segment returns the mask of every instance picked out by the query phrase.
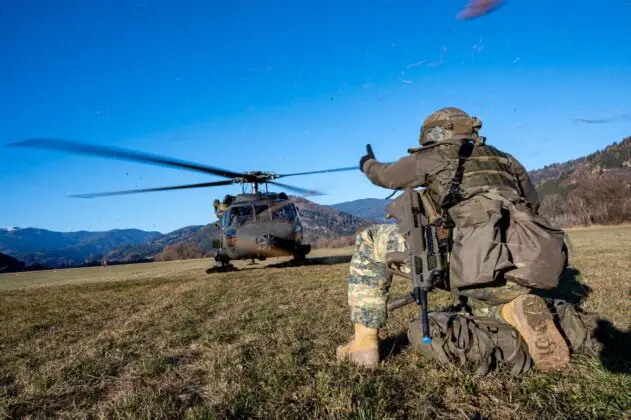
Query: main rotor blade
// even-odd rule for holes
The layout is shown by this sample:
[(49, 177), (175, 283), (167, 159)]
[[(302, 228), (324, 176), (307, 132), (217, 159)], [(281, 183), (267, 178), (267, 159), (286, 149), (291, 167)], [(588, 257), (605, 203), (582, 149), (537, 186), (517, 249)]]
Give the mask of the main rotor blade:
[(90, 198), (107, 196), (120, 195), (139, 193), (161, 191), (184, 189), (199, 188), (209, 187), (216, 186), (229, 185), (234, 182), (230, 180), (221, 181), (204, 183), (184, 185), (179, 186), (161, 187), (144, 189), (140, 189), (120, 191), (97, 193), (80, 194), (76, 195), (70, 195), (70, 197), (81, 198)]
[(289, 185), (276, 182), (269, 181), (266, 183), (271, 184), (273, 184), (279, 186), (288, 190), (291, 190), (304, 196), (313, 195), (326, 195), (323, 193), (318, 191), (306, 189)]
[(337, 172), (355, 170), (359, 170), (359, 166), (352, 166), (354, 167), (349, 167), (332, 169), (313, 171), (296, 173), (284, 174), (279, 175), (278, 177), (284, 177), (293, 176), (306, 175), (322, 173)]
[(47, 138), (33, 138), (22, 141), (11, 143), (6, 146), (48, 149), (63, 151), (79, 154), (131, 161), (192, 170), (198, 172), (208, 173), (228, 178), (243, 177), (247, 175), (223, 169), (194, 163), (152, 154), (125, 149), (112, 147), (107, 147), (94, 145), (61, 139)]

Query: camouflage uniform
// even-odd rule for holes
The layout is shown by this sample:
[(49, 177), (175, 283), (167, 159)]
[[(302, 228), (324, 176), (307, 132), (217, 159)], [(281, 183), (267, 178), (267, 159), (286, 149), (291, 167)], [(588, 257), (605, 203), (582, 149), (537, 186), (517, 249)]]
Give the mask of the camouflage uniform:
[[(356, 238), (355, 250), (350, 263), (350, 274), (348, 278), (348, 301), (351, 311), (351, 321), (372, 328), (382, 328), (385, 324), (387, 316), (386, 307), (392, 276), (387, 273), (385, 262), (387, 253), (407, 250), (407, 245), (404, 239), (399, 233), (398, 225), (374, 225), (362, 231)], [(497, 311), (498, 306), (511, 300), (520, 295), (529, 293), (531, 289), (506, 280), (504, 284), (491, 287), (476, 288), (458, 291), (457, 293), (469, 297), (476, 314), (499, 318)]]

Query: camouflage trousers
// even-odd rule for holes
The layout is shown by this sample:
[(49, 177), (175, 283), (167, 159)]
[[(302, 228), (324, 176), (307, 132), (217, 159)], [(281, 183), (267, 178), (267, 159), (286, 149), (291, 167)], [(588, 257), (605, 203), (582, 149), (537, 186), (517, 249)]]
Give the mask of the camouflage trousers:
[[(358, 323), (370, 328), (380, 328), (384, 327), (387, 317), (386, 307), (393, 276), (386, 271), (386, 254), (396, 251), (404, 251), (408, 248), (406, 242), (400, 233), (397, 225), (383, 225), (374, 225), (364, 230), (357, 235), (355, 248), (350, 265), (350, 274), (348, 278), (348, 301), (351, 311), (351, 319), (353, 323)], [(476, 315), (483, 316), (488, 316), (499, 319), (499, 309), (501, 305), (508, 302), (521, 295), (530, 293), (532, 289), (507, 281), (502, 284), (495, 285), (491, 287), (459, 289), (456, 294), (468, 297)]]

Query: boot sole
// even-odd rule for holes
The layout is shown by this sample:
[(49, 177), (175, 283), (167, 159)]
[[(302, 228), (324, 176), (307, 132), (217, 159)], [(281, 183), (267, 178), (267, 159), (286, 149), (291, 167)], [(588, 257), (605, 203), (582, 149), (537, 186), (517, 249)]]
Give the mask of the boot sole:
[(552, 315), (549, 311), (543, 299), (533, 295), (525, 295), (517, 298), (504, 307), (512, 306), (512, 310), (502, 310), (501, 313), (506, 322), (516, 328), (526, 343), (532, 358), (539, 370), (546, 372), (559, 370), (566, 366), (569, 360), (569, 350), (565, 341), (555, 325)]

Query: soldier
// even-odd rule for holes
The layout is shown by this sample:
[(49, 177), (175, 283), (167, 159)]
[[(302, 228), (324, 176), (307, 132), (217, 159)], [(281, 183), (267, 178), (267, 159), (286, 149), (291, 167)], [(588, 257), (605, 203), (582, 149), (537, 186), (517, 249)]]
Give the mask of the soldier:
[[(530, 291), (556, 287), (567, 259), (563, 232), (554, 228), (538, 213), (539, 199), (524, 167), (511, 155), (485, 143), (486, 139), (478, 134), (482, 122), (457, 108), (449, 107), (435, 111), (425, 120), (421, 128), (419, 140), (421, 147), (409, 150), (409, 155), (389, 164), (379, 163), (371, 151), (360, 159), (360, 170), (376, 185), (392, 189), (424, 187), (436, 209), (445, 208), (454, 224), (449, 273), (451, 291), (472, 301), (478, 315), (490, 316), (509, 324), (517, 330), (536, 366), (544, 372), (563, 368), (569, 360), (569, 349), (555, 324), (544, 300)], [(405, 240), (399, 233), (398, 226), (385, 224), (370, 227), (358, 234), (348, 279), (348, 301), (355, 332), (353, 339), (346, 345), (338, 347), (336, 352), (338, 360), (349, 360), (362, 366), (373, 367), (379, 363), (378, 332), (387, 321), (386, 305), (392, 277), (386, 273), (385, 253), (407, 250)], [(455, 204), (447, 204), (455, 182), (462, 200)], [(468, 157), (463, 145), (472, 143)]]
[(213, 202), (214, 210), (217, 217), (220, 221), (223, 216), (225, 212), (233, 202), (234, 201), (234, 197), (230, 195), (226, 195), (223, 200), (223, 202), (221, 202), (217, 199), (216, 198)]
[(218, 199), (214, 199), (213, 204), (215, 214), (218, 220), (222, 220), (220, 219), (222, 218), (224, 213), (224, 209), (221, 203)]

